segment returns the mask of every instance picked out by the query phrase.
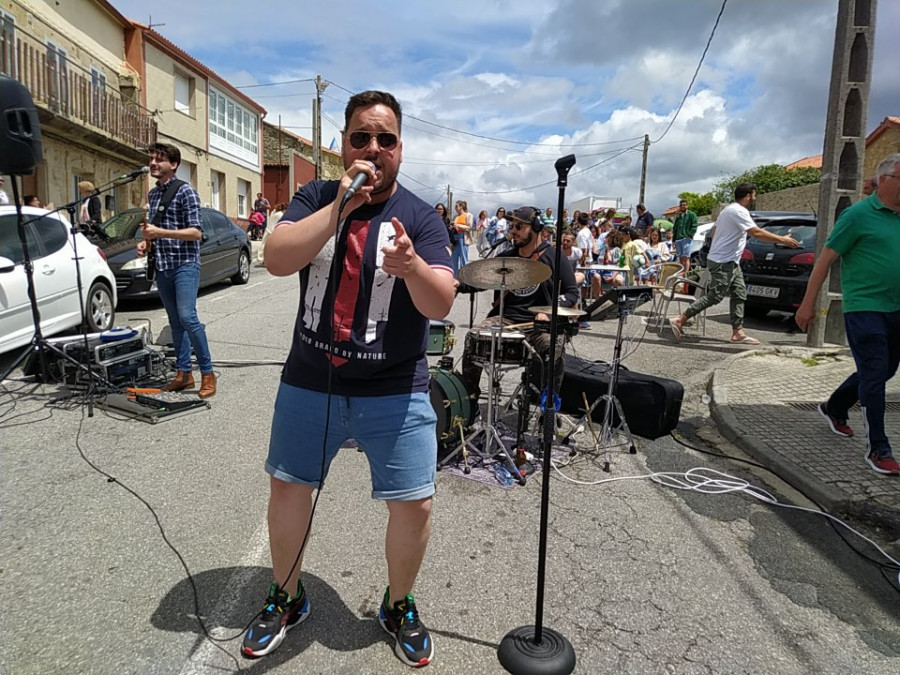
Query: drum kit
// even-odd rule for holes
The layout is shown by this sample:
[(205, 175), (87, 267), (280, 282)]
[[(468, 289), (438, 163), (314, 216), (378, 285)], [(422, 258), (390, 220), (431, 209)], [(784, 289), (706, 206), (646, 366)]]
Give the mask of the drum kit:
[[(531, 326), (533, 322), (503, 326), (505, 292), (537, 285), (547, 280), (551, 274), (550, 267), (527, 258), (498, 257), (470, 262), (459, 271), (460, 281), (475, 289), (499, 291), (499, 325), (475, 331), (470, 336), (471, 344), (467, 356), (487, 370), (490, 385), (486, 413), (478, 422), (479, 403), (458, 373), (454, 372), (452, 359), (446, 357), (456, 340), (451, 336), (439, 340), (436, 336), (444, 327), (433, 320), (429, 334), (429, 348), (434, 344), (432, 351), (425, 353), (443, 355), (438, 367), (429, 369), (431, 380), (431, 402), (438, 416), (437, 431), (439, 445), (453, 450), (439, 462), (438, 469), (462, 453), (465, 474), (470, 472), (468, 458), (471, 450), (484, 459), (498, 458), (520, 484), (525, 485), (525, 477), (519, 468), (524, 458), (522, 449), (514, 459), (504, 444), (497, 426), (500, 412), (500, 372), (503, 367), (524, 367), (534, 350), (526, 340), (526, 334), (514, 329)], [(560, 321), (570, 325), (582, 312), (569, 308), (558, 308), (557, 315)], [(552, 315), (552, 307), (533, 307), (529, 310), (536, 315)], [(527, 405), (527, 392), (522, 388), (522, 405)], [(510, 398), (509, 408), (521, 389), (517, 389)], [(444, 351), (437, 351), (438, 341), (442, 346), (451, 345)], [(521, 441), (522, 413), (520, 407), (519, 437)], [(520, 388), (528, 387), (524, 376)]]

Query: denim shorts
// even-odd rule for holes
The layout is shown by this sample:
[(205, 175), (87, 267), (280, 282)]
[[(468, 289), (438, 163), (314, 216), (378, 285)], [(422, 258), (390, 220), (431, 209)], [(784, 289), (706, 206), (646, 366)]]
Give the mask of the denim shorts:
[(679, 258), (688, 258), (690, 257), (693, 240), (692, 238), (683, 238), (675, 241), (675, 249)]
[(295, 387), (281, 382), (276, 400), (267, 459), (265, 469), (268, 474), (284, 482), (305, 484), (317, 488), (340, 447), (349, 439), (356, 439), (369, 461), (373, 499), (394, 501), (411, 501), (428, 498), (434, 494), (437, 457), (436, 415), (427, 393), (418, 393), (369, 397), (331, 396), (330, 407), (328, 394)]

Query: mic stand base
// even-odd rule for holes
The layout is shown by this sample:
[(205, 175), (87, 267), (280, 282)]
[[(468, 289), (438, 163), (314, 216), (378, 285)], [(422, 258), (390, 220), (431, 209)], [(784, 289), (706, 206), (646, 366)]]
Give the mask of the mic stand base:
[(524, 626), (512, 630), (503, 637), (498, 650), (498, 658), (501, 665), (509, 672), (518, 675), (567, 675), (573, 672), (576, 664), (576, 656), (573, 646), (562, 634), (543, 626), (541, 642), (535, 640), (536, 626)]

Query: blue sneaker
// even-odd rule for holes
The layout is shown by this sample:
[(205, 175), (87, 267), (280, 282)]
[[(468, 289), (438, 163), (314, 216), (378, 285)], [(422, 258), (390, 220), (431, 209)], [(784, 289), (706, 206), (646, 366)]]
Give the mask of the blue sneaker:
[(590, 329), (590, 323), (586, 321), (579, 321), (578, 324), (579, 329), (587, 330)]
[(286, 591), (280, 589), (277, 583), (273, 582), (270, 586), (266, 604), (259, 614), (257, 619), (246, 631), (240, 653), (246, 658), (252, 659), (264, 656), (275, 650), (282, 642), (288, 630), (301, 623), (309, 616), (310, 610), (308, 598), (300, 583), (300, 595), (290, 600)]
[(407, 594), (405, 599), (394, 604), (393, 608), (386, 607), (391, 597), (387, 588), (379, 613), (379, 621), (384, 630), (395, 638), (394, 650), (399, 659), (407, 665), (414, 667), (421, 667), (429, 664), (433, 658), (434, 651), (433, 642), (426, 627), (420, 621), (412, 594)]

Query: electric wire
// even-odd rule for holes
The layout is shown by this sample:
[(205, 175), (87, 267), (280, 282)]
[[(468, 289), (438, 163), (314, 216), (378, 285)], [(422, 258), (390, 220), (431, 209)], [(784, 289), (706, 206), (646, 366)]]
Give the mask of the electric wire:
[(676, 111), (668, 125), (659, 138), (650, 141), (651, 145), (660, 142), (667, 134), (672, 127), (683, 107), (695, 82), (706, 56), (728, 1), (729, 0), (723, 0), (721, 7), (717, 16), (705, 47), (690, 82), (680, 103)]

